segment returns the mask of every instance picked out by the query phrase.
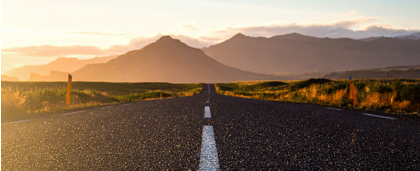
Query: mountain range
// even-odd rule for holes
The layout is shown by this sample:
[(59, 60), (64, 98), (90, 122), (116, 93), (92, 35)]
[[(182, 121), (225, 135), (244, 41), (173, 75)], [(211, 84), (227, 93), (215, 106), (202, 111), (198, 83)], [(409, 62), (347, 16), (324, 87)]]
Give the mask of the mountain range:
[(106, 63), (98, 64), (90, 64), (72, 73), (74, 81), (99, 81), (122, 82), (162, 82), (185, 83), (208, 82), (227, 82), (247, 80), (271, 80), (280, 79), (282, 78), (263, 74), (257, 74), (241, 70), (224, 65), (207, 56), (202, 50), (190, 47), (177, 39), (173, 39), (169, 36), (164, 36), (155, 42), (148, 45), (141, 49), (128, 52)]
[(206, 54), (216, 60), (226, 65), (234, 67), (243, 70), (259, 73), (269, 74), (291, 72), (311, 72), (318, 71), (327, 72), (376, 68), (391, 66), (420, 64), (420, 40), (389, 38), (384, 37), (369, 41), (364, 41), (345, 38), (336, 39), (324, 38), (318, 38), (306, 36), (295, 33), (268, 38), (262, 37), (250, 37), (239, 33), (230, 39), (218, 44), (202, 49)]
[[(309, 37), (295, 33), (267, 38), (263, 37), (249, 37), (240, 33), (221, 43), (202, 49), (193, 48), (180, 41), (169, 36), (165, 36), (141, 49), (128, 52), (119, 56), (99, 57), (87, 60), (79, 60), (75, 58), (59, 58), (49, 64), (28, 66), (8, 71), (6, 75), (2, 75), (2, 80), (16, 80), (16, 76), (19, 80), (38, 81), (66, 81), (68, 72), (72, 74), (75, 81), (143, 82), (170, 82), (179, 83), (202, 82), (228, 82), (246, 80), (277, 80), (304, 79), (318, 77), (325, 74), (324, 78), (345, 79), (350, 73), (355, 78), (408, 78), (404, 76), (411, 75), (409, 78), (420, 78), (417, 74), (412, 74), (420, 68), (404, 67), (404, 66), (420, 64), (420, 40), (416, 38), (420, 33), (392, 38), (380, 37), (358, 40), (343, 38), (337, 39)], [(403, 66), (398, 69), (389, 70), (388, 66)]]
[(418, 33), (414, 33), (407, 35), (403, 35), (395, 37), (395, 38), (399, 39), (410, 40), (420, 40), (420, 32), (416, 32)]

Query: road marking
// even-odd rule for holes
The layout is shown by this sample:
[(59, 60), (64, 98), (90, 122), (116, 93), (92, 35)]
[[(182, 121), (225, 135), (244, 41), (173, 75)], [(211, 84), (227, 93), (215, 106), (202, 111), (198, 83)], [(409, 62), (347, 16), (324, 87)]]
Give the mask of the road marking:
[(201, 150), (199, 168), (199, 170), (219, 170), (219, 163), (216, 145), (214, 133), (213, 128), (213, 126), (205, 125), (204, 127), (203, 125), (202, 143)]
[(390, 119), (393, 120), (397, 118), (383, 116), (379, 115), (371, 114), (367, 113), (363, 113), (363, 115), (365, 115), (375, 117), (387, 119)]
[(104, 109), (113, 108), (113, 106), (106, 106), (108, 107), (103, 107), (99, 109)]
[(208, 88), (209, 94), (211, 93), (210, 88), (210, 84), (208, 84)]
[(63, 114), (61, 115), (69, 115), (79, 113), (84, 112), (84, 110), (80, 111), (77, 111)]
[(210, 106), (205, 106), (204, 117), (205, 118), (210, 118), (211, 117)]
[(207, 103), (209, 103), (210, 99), (210, 94), (206, 102)]
[(336, 110), (340, 111), (344, 109), (333, 108), (329, 107), (324, 107), (327, 109)]
[(27, 120), (23, 120), (12, 122), (7, 123), (3, 123), (0, 125), (5, 125), (19, 123), (23, 122), (32, 121), (29, 119)]

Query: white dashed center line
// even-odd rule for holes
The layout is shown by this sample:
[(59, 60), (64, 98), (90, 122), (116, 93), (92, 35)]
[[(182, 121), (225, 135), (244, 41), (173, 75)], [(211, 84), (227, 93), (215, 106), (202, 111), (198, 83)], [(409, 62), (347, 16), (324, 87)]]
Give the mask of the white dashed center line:
[(27, 120), (22, 120), (13, 122), (5, 123), (4, 123), (0, 125), (5, 125), (19, 123), (23, 122), (32, 121), (29, 119)]
[(210, 88), (210, 84), (208, 84), (208, 89), (209, 95), (211, 93)]
[(81, 111), (77, 111), (63, 114), (61, 115), (69, 115), (78, 113), (85, 112), (83, 110)]
[[(204, 125), (203, 128), (202, 139), (199, 169), (201, 171), (215, 170), (219, 171), (219, 163), (216, 145), (214, 132), (213, 130), (213, 126), (208, 125)], [(204, 118), (211, 118), (210, 106), (205, 106), (204, 114)], [(209, 103), (211, 90), (210, 92), (210, 84), (208, 84), (208, 88), (209, 96), (206, 102), (207, 103)]]
[(205, 106), (204, 117), (205, 118), (210, 118), (211, 117), (210, 106)]
[(213, 126), (204, 125), (203, 127), (202, 142), (200, 158), (199, 170), (203, 171), (206, 170), (219, 170), (219, 163), (216, 145), (214, 133), (213, 128)]
[(336, 110), (340, 111), (344, 109), (333, 108), (329, 107), (324, 107), (327, 109)]
[(371, 114), (367, 113), (363, 113), (363, 115), (375, 117), (387, 119), (390, 119), (393, 120), (397, 118), (383, 116), (379, 115)]

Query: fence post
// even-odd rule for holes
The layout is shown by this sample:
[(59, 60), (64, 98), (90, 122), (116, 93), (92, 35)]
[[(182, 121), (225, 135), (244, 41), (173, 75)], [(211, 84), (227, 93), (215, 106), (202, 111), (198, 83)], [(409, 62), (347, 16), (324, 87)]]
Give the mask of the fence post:
[(350, 76), (349, 79), (350, 89), (351, 93), (351, 97), (353, 100), (353, 106), (356, 107), (357, 107), (358, 104), (356, 96), (356, 92), (354, 86), (353, 79), (352, 81), (352, 76)]
[(72, 79), (72, 75), (68, 74), (67, 90), (66, 103), (68, 105), (70, 104), (71, 96), (71, 89)]

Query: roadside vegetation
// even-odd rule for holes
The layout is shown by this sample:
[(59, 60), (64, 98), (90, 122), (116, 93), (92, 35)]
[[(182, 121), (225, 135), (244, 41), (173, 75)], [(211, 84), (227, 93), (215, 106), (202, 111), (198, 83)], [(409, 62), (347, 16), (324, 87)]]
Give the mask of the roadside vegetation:
[(2, 118), (9, 118), (14, 116), (58, 111), (61, 110), (109, 104), (132, 101), (139, 101), (144, 100), (159, 99), (162, 91), (162, 98), (170, 98), (195, 95), (201, 92), (203, 83), (193, 84), (181, 84), (159, 83), (116, 83), (94, 82), (72, 82), (71, 105), (66, 105), (67, 82), (10, 82), (2, 81), (1, 88), (1, 112)]
[[(217, 92), (224, 95), (258, 99), (304, 103), (318, 104), (328, 106), (352, 108), (352, 99), (350, 99), (350, 86), (348, 80), (311, 79), (302, 81), (288, 81), (284, 82), (276, 81), (261, 81), (245, 82), (223, 83), (217, 83), (216, 88)], [(397, 79), (391, 80), (355, 80), (354, 83), (356, 91), (356, 96), (358, 103), (358, 109), (375, 110), (404, 114), (412, 114), (419, 115), (420, 109), (420, 80)], [(256, 90), (257, 95), (254, 94)]]

